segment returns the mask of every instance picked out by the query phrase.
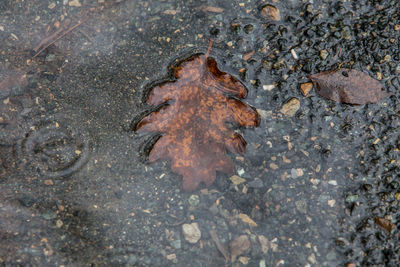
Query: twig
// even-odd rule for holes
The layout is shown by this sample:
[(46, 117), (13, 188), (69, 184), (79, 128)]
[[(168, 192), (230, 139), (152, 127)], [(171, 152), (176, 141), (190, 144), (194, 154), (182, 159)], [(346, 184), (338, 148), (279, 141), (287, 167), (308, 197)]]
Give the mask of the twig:
[(73, 26), (68, 29), (59, 36), (52, 41), (50, 42), (37, 52), (32, 58), (32, 59), (36, 57), (51, 45), (53, 44), (60, 39), (79, 26), (83, 23), (87, 21), (90, 18), (85, 18), (84, 20), (80, 21)]
[(36, 52), (44, 45), (50, 41), (52, 39), (56, 37), (61, 32), (69, 25), (71, 21), (70, 20), (66, 20), (62, 27), (61, 27), (55, 32), (49, 36), (43, 39), (33, 50)]
[(212, 38), (211, 40), (210, 38), (208, 48), (205, 56), (206, 60), (208, 58), (210, 53), (213, 42)]

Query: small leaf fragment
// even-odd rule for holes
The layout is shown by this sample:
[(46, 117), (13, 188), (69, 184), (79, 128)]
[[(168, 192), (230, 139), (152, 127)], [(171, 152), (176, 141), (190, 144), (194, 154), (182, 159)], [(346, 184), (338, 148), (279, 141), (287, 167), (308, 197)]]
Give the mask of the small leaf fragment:
[(234, 185), (238, 185), (246, 181), (246, 180), (241, 177), (237, 175), (234, 175), (230, 177), (230, 179)]
[(382, 91), (382, 86), (380, 82), (361, 71), (342, 68), (344, 69), (331, 70), (311, 75), (309, 77), (312, 81), (315, 88), (319, 95), (334, 101), (336, 102), (350, 104), (361, 105), (369, 103), (375, 103), (388, 95), (386, 92)]
[(231, 262), (234, 262), (238, 256), (245, 252), (249, 249), (250, 245), (250, 243), (249, 239), (247, 235), (240, 235), (232, 241), (231, 241), (229, 245), (231, 254)]
[(254, 227), (258, 226), (256, 222), (250, 218), (247, 214), (242, 213), (236, 216), (244, 222), (250, 225), (251, 226), (256, 226)]

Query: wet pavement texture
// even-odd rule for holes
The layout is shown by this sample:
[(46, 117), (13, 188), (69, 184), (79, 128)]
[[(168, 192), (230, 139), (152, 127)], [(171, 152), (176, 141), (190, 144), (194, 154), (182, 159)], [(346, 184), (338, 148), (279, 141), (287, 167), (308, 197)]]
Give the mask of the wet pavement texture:
[[(21, 1), (0, 1), (0, 266), (265, 266), (396, 266), (400, 265), (399, 214), (399, 112), (400, 2), (387, 0), (333, 1), (329, 0), (245, 1), (109, 1), (105, 0)], [(147, 162), (150, 134), (134, 133), (132, 122), (148, 108), (142, 96), (150, 84), (170, 78), (170, 66), (199, 53), (206, 53), (209, 40), (213, 40), (210, 56), (216, 60), (219, 68), (240, 80), (249, 91), (245, 103), (257, 109), (261, 119), (258, 128), (237, 128), (247, 142), (246, 155), (227, 153), (234, 163), (235, 175), (218, 173), (215, 182), (207, 188), (203, 185), (191, 193), (183, 190), (180, 176), (171, 171), (169, 161)], [(308, 75), (340, 67), (363, 71), (379, 81), (390, 96), (376, 103), (357, 106), (337, 103), (320, 97), (314, 89), (304, 95), (300, 89), (309, 81)]]

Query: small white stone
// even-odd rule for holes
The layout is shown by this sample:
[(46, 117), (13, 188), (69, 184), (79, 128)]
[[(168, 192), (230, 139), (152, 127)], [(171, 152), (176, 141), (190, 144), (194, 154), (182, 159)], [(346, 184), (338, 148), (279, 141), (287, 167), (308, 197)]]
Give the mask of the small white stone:
[(275, 88), (275, 85), (271, 84), (269, 85), (263, 85), (263, 89), (267, 91), (270, 91)]
[(315, 264), (316, 264), (316, 258), (314, 253), (313, 253), (307, 258), (310, 263)]
[(328, 184), (332, 185), (337, 186), (337, 181), (335, 180), (331, 180), (327, 182), (329, 183)]
[(185, 238), (188, 242), (193, 244), (197, 243), (200, 240), (201, 236), (201, 232), (197, 223), (193, 223), (189, 224), (183, 224), (182, 227), (182, 231)]
[(240, 169), (239, 168), (237, 172), (239, 176), (242, 176), (245, 172), (243, 168)]
[(169, 260), (173, 260), (176, 259), (176, 254), (174, 253), (173, 254), (169, 254), (165, 257)]
[(57, 220), (56, 222), (56, 226), (57, 228), (61, 228), (63, 226), (63, 222), (61, 220)]
[(328, 200), (328, 204), (330, 207), (334, 207), (336, 202), (336, 201), (332, 199), (333, 200)]
[(287, 102), (282, 105), (281, 112), (282, 113), (286, 116), (289, 117), (293, 117), (297, 112), (300, 108), (300, 103), (299, 99), (292, 97), (294, 98), (289, 99)]
[(320, 181), (319, 179), (311, 178), (310, 181), (313, 185), (317, 185), (321, 182)]
[(298, 56), (294, 49), (291, 49), (290, 51), (293, 57), (293, 58), (297, 60), (298, 58)]
[(15, 40), (19, 40), (19, 38), (17, 37), (18, 36), (13, 33), (10, 33), (10, 34)]
[(69, 2), (69, 6), (76, 7), (81, 7), (82, 6), (80, 2), (78, 1), (80, 0), (73, 0)]

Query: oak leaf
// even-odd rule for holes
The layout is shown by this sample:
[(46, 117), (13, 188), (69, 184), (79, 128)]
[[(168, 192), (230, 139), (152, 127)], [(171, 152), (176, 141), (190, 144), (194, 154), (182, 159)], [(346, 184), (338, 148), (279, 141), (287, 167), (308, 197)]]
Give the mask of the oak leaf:
[(382, 86), (379, 82), (363, 72), (356, 70), (341, 68), (343, 69), (331, 70), (315, 74), (309, 76), (317, 90), (318, 94), (335, 102), (359, 105), (377, 102), (388, 95), (386, 92), (382, 91)]
[(141, 119), (135, 128), (137, 132), (160, 133), (161, 137), (156, 141), (149, 154), (149, 163), (167, 159), (171, 160), (171, 167), (172, 171), (183, 176), (183, 188), (187, 191), (195, 190), (202, 181), (207, 186), (212, 184), (216, 178), (216, 171), (232, 174), (234, 168), (232, 159), (226, 155), (226, 150), (236, 153), (245, 153), (246, 143), (242, 136), (234, 131), (230, 124), (243, 127), (254, 127), (259, 125), (259, 115), (254, 108), (240, 101), (247, 96), (247, 91), (243, 84), (232, 76), (218, 69), (216, 60), (208, 57), (208, 55), (200, 54), (185, 60), (173, 68), (174, 81), (169, 81), (155, 86), (149, 90), (146, 101), (151, 106), (160, 108)]

